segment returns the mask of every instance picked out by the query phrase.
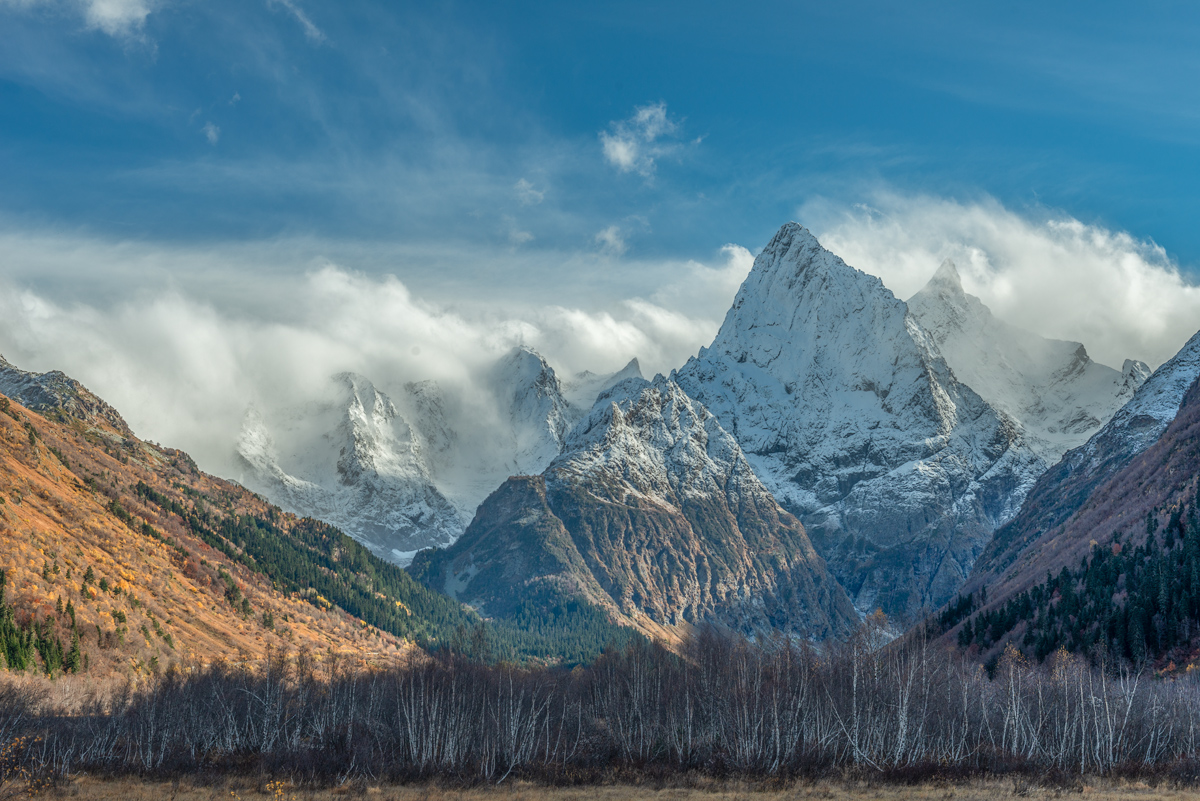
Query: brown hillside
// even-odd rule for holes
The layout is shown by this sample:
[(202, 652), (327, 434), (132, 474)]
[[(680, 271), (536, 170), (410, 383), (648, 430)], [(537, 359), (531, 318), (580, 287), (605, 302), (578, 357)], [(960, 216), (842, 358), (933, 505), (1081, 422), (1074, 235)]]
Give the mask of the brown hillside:
[[(124, 427), (93, 413), (51, 408), (43, 416), (0, 395), (0, 567), (7, 575), (6, 602), (14, 608), (18, 625), (36, 621), (50, 626), (69, 648), (73, 610), (89, 674), (97, 678), (124, 676), (135, 678), (175, 664), (260, 658), (269, 647), (347, 653), (363, 659), (388, 660), (407, 646), (318, 599), (313, 603), (275, 591), (267, 579), (237, 564), (192, 535), (173, 514), (143, 503), (135, 490), (140, 481), (188, 509), (206, 508), (220, 516), (244, 512), (276, 516), (277, 510), (239, 486), (201, 473), (186, 454), (140, 441)], [(295, 521), (284, 515), (281, 526)]]

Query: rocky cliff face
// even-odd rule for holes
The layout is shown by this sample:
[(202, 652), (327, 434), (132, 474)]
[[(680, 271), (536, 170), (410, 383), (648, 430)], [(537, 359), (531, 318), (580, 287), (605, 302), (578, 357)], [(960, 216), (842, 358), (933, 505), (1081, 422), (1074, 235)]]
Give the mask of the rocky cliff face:
[(123, 435), (131, 435), (129, 428), (119, 413), (76, 380), (57, 370), (43, 373), (24, 371), (11, 364), (0, 354), (0, 392), (30, 409), (43, 414), (58, 412), (82, 421), (99, 425), (103, 427), (111, 426)]
[(421, 553), (412, 568), (425, 582), (493, 615), (510, 615), (526, 598), (549, 591), (553, 597), (580, 599), (609, 610), (614, 618), (646, 630), (712, 621), (748, 632), (777, 629), (814, 638), (842, 634), (856, 621), (855, 611), (810, 544), (799, 521), (780, 507), (756, 477), (736, 442), (701, 404), (695, 402), (673, 381), (658, 376), (654, 382), (628, 379), (603, 394), (589, 415), (569, 434), (563, 453), (538, 477), (512, 477), (487, 500), (463, 537), (446, 551)]
[[(1069, 545), (1085, 535), (1063, 537), (1066, 528), (1071, 528), (1085, 505), (1097, 506), (1106, 494), (1100, 491), (1156, 443), (1179, 414), (1185, 396), (1200, 375), (1200, 333), (1196, 334), (1173, 358), (1159, 367), (1105, 426), (1081, 446), (1066, 453), (1061, 460), (1040, 477), (1015, 519), (1000, 529), (980, 559), (965, 590), (972, 591), (981, 585), (1012, 582), (1023, 583), (1043, 578), (1045, 570), (1057, 563), (1052, 553), (1072, 553)], [(1111, 529), (1098, 532), (1086, 532), (1087, 539), (1111, 533)], [(1175, 475), (1176, 484), (1191, 479), (1185, 475)], [(1032, 570), (1032, 576), (1020, 577)]]
[(1125, 404), (1150, 373), (1145, 363), (1127, 360), (1121, 372), (1092, 361), (1081, 343), (1047, 339), (998, 320), (979, 299), (965, 292), (955, 265), (946, 260), (928, 284), (907, 302), (910, 312), (936, 346), (957, 377), (1021, 427), (1025, 444), (1049, 464), (1055, 463), (1068, 450), (1083, 444)]
[(995, 528), (1010, 518), (1046, 464), (1022, 439), (1020, 427), (955, 378), (933, 341), (908, 313), (908, 308), (875, 278), (856, 270), (822, 247), (808, 230), (794, 223), (784, 226), (759, 255), (712, 345), (678, 371), (677, 380), (687, 393), (708, 407), (737, 440), (763, 484), (805, 524), (816, 546), (861, 612), (881, 607), (890, 614), (913, 614), (948, 600), (960, 586)]

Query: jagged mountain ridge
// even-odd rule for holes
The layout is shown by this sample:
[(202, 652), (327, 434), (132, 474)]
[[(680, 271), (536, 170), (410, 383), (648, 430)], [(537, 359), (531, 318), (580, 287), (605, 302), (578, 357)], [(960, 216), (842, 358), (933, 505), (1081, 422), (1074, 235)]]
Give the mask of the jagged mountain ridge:
[(1092, 361), (1081, 343), (1048, 339), (998, 320), (979, 299), (966, 293), (954, 263), (946, 259), (926, 286), (906, 302), (911, 313), (934, 343), (959, 380), (977, 392), (996, 409), (1017, 421), (1024, 433), (1024, 442), (1049, 465), (1057, 462), (1065, 452), (1086, 442), (1131, 396), (1151, 372), (1144, 363), (1127, 359), (1121, 372)]
[(486, 615), (509, 616), (527, 598), (577, 599), (608, 610), (616, 619), (649, 632), (711, 621), (750, 633), (774, 628), (803, 636), (823, 637), (847, 632), (856, 618), (853, 608), (809, 542), (801, 524), (781, 507), (756, 477), (734, 439), (703, 406), (690, 398), (675, 381), (658, 376), (653, 382), (632, 377), (603, 393), (589, 415), (570, 432), (563, 453), (538, 477), (512, 477), (486, 500), (464, 536), (446, 551), (420, 553), (411, 570), (427, 584), (481, 609)]
[(577, 404), (588, 403), (604, 387), (626, 375), (641, 375), (635, 360), (614, 376), (583, 375), (570, 388), (573, 405), (552, 367), (531, 348), (516, 347), (495, 364), (471, 397), (446, 392), (436, 381), (409, 382), (395, 401), (362, 376), (346, 373), (333, 378), (337, 391), (331, 399), (273, 413), (270, 420), (253, 408), (247, 415), (236, 450), (246, 468), (239, 480), (296, 513), (316, 517), (343, 528), (379, 556), (404, 565), (422, 548), (448, 546), (463, 532), (480, 502), (510, 475), (539, 473), (561, 450), (568, 431), (585, 413)]
[(300, 414), (276, 423), (284, 445), (281, 449), (260, 413), (249, 411), (236, 449), (247, 469), (241, 482), (261, 492), (289, 511), (323, 520), (344, 530), (382, 558), (401, 562), (413, 548), (450, 544), (463, 527), (457, 511), (434, 485), (424, 457), (422, 439), (399, 414), (391, 400), (362, 376), (346, 373), (333, 377), (338, 394), (334, 402), (309, 406)]
[(0, 355), (0, 392), (30, 409), (43, 413), (50, 413), (56, 410), (82, 421), (112, 428), (124, 435), (131, 435), (130, 429), (120, 414), (112, 407), (91, 392), (79, 382), (58, 370), (42, 373), (30, 372), (17, 368)]
[[(990, 587), (1002, 585), (1025, 586), (1043, 575), (1044, 568), (1061, 567), (1068, 558), (1075, 558), (1079, 537), (1066, 536), (1085, 506), (1097, 504), (1106, 494), (1102, 489), (1159, 440), (1175, 420), (1188, 392), (1200, 375), (1200, 333), (1195, 334), (1176, 355), (1159, 367), (1102, 429), (1081, 446), (1066, 453), (1062, 459), (1041, 476), (1016, 517), (998, 531), (977, 564), (963, 592), (971, 592), (986, 584)], [(1099, 531), (1086, 537), (1107, 536), (1111, 531)]]
[(815, 545), (862, 612), (880, 607), (890, 614), (911, 614), (947, 601), (959, 587), (994, 529), (1012, 516), (1046, 463), (1022, 442), (1020, 428), (956, 379), (933, 343), (897, 298), (877, 278), (859, 272), (822, 247), (808, 230), (792, 222), (782, 227), (756, 260), (712, 344), (677, 372), (677, 379), (687, 393), (708, 407), (737, 439), (761, 480), (805, 525)]
[(605, 391), (629, 378), (644, 378), (638, 359), (634, 357), (621, 370), (610, 374), (597, 374), (590, 371), (583, 371), (562, 383), (563, 393), (580, 420), (590, 411), (593, 405)]

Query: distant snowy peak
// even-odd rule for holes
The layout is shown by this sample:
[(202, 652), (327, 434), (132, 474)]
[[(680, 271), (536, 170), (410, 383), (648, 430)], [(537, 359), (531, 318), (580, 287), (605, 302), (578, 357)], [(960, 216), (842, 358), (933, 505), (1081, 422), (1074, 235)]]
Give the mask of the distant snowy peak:
[(236, 448), (245, 469), (241, 482), (290, 511), (335, 524), (383, 558), (405, 564), (417, 549), (451, 543), (465, 527), (465, 522), (436, 486), (424, 457), (423, 437), (400, 414), (392, 400), (361, 375), (343, 373), (333, 377), (333, 400), (280, 412), (269, 421), (255, 408), (248, 410)]
[[(1077, 545), (1090, 535), (1077, 516), (1085, 513), (1111, 527), (1094, 535), (1102, 541), (1117, 525), (1094, 512), (1103, 507), (1114, 513), (1121, 512), (1115, 499), (1096, 494), (1125, 471), (1134, 469), (1137, 459), (1155, 445), (1177, 418), (1188, 392), (1200, 377), (1200, 331), (1171, 359), (1142, 383), (1130, 400), (1098, 431), (1085, 444), (1070, 451), (1040, 477), (1015, 519), (1000, 529), (977, 564), (969, 591), (1004, 576), (1026, 578), (1025, 586), (1044, 573), (1041, 564), (1044, 554), (1069, 553), (1071, 544)], [(1170, 470), (1177, 470), (1169, 482), (1162, 481), (1167, 460), (1177, 457), (1168, 447), (1161, 460), (1135, 468), (1144, 472), (1133, 484), (1119, 482), (1135, 501), (1132, 507), (1141, 516), (1151, 507), (1142, 491), (1141, 481), (1159, 482), (1174, 493), (1186, 485), (1189, 474), (1173, 462)], [(1140, 373), (1141, 368), (1136, 365), (1126, 372)], [(1072, 536), (1059, 537), (1065, 531)]]
[[(706, 406), (738, 441), (763, 483), (805, 524), (814, 543), (861, 610), (909, 614), (940, 603), (958, 588), (993, 529), (1013, 514), (1045, 463), (1022, 443), (1019, 428), (956, 378), (933, 340), (878, 278), (858, 271), (825, 249), (806, 228), (791, 222), (782, 227), (756, 259), (714, 341), (675, 374), (683, 390)], [(957, 282), (951, 266), (939, 276), (952, 292)]]
[(1148, 379), (1153, 372), (1145, 362), (1139, 360), (1125, 359), (1122, 369), (1122, 374), (1127, 382), (1138, 387)]
[(590, 371), (583, 371), (563, 383), (563, 389), (568, 401), (581, 415), (587, 413), (600, 395), (608, 389), (629, 378), (644, 378), (637, 358), (633, 358), (619, 371), (609, 374), (597, 374)]
[(554, 370), (542, 356), (530, 348), (522, 346), (515, 349), (497, 363), (492, 372), (492, 380), (502, 408), (508, 412), (515, 444), (514, 462), (518, 472), (524, 474), (536, 474), (559, 452), (572, 423), (570, 407)]
[(953, 370), (956, 377), (1021, 426), (1029, 447), (1051, 464), (1066, 451), (1083, 443), (1119, 409), (1133, 394), (1149, 371), (1142, 362), (1127, 361), (1121, 372), (1092, 361), (1081, 343), (1048, 339), (999, 320), (977, 297), (967, 294), (953, 261), (945, 260), (925, 287), (908, 301), (909, 310)]
[(451, 424), (449, 418), (450, 413), (448, 400), (437, 381), (426, 380), (419, 382), (410, 382), (405, 385), (405, 393), (411, 413), (411, 420), (425, 445), (424, 453), (426, 462), (434, 473), (445, 467), (453, 460), (459, 442), (459, 433)]
[[(1176, 416), (1187, 390), (1200, 374), (1200, 332), (1196, 333), (1176, 355), (1162, 365), (1142, 383), (1132, 397), (1090, 441), (1069, 455), (1081, 465), (1094, 465), (1104, 454), (1115, 452), (1134, 454), (1143, 452), (1159, 438)], [(1146, 366), (1138, 361), (1130, 371), (1138, 376)]]
[[(561, 451), (569, 430), (587, 411), (572, 404), (549, 362), (529, 347), (518, 347), (499, 358), (476, 385), (448, 390), (431, 380), (406, 383), (393, 399), (364, 376), (344, 372), (333, 377), (332, 395), (321, 403), (307, 403), (268, 414), (248, 413), (237, 449), (245, 467), (244, 482), (290, 510), (328, 520), (384, 556), (404, 564), (416, 549), (450, 544), (460, 535), (482, 501), (510, 475), (539, 475)], [(628, 375), (640, 375), (636, 360), (616, 375), (591, 377), (586, 386), (573, 386), (574, 395), (590, 407), (597, 391)]]

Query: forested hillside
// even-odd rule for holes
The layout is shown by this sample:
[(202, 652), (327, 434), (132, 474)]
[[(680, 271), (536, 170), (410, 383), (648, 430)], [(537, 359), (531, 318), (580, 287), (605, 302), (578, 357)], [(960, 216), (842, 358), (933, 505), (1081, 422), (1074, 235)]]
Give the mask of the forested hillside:
[(1031, 564), (959, 597), (939, 616), (938, 623), (959, 645), (986, 658), (994, 658), (1010, 642), (1040, 661), (1060, 648), (1101, 658), (1156, 662), (1157, 668), (1191, 667), (1200, 653), (1200, 381), (1195, 381), (1185, 395), (1177, 416), (1158, 440), (1113, 477), (1092, 491), (1076, 512), (1046, 538)]

